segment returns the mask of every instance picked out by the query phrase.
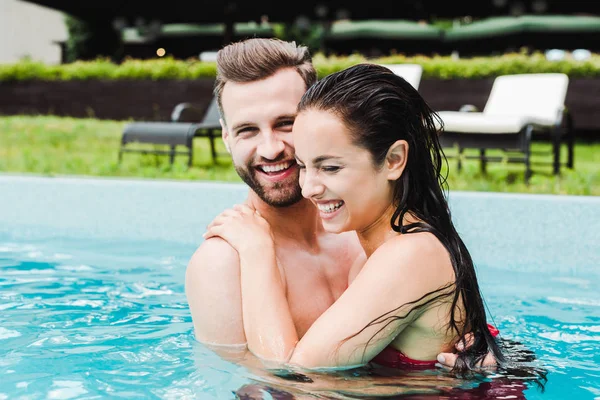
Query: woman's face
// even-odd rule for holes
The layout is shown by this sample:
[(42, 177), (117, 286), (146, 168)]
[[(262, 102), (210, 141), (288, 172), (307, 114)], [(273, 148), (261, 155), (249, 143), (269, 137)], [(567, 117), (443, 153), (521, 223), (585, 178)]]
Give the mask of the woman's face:
[(339, 117), (330, 112), (315, 110), (305, 110), (297, 116), (293, 126), (293, 139), (296, 157), (300, 170), (299, 181), (304, 197), (311, 200), (318, 208), (324, 227), (327, 231), (336, 233), (354, 230), (361, 232), (372, 226), (383, 218), (387, 219), (392, 200), (392, 187), (386, 173), (385, 168), (379, 169), (374, 166), (370, 153), (366, 150), (352, 143), (350, 133)]

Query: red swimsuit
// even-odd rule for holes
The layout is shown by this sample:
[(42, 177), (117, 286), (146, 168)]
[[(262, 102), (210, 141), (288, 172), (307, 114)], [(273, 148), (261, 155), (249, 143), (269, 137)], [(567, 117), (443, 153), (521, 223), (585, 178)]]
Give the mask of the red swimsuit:
[[(437, 362), (437, 360), (428, 361), (412, 359), (406, 356), (401, 352), (390, 346), (388, 346), (371, 361), (375, 363), (384, 366), (394, 368), (404, 368), (408, 367), (413, 368), (433, 368)], [(493, 337), (495, 337), (499, 334), (499, 330), (495, 327), (489, 324), (488, 323), (488, 328)]]

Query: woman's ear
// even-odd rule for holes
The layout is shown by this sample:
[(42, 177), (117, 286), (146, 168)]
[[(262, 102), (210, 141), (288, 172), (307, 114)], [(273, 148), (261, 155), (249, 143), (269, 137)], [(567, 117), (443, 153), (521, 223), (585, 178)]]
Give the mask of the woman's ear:
[(393, 144), (392, 144), (388, 150), (386, 157), (385, 163), (385, 167), (387, 170), (387, 179), (394, 181), (400, 178), (406, 166), (408, 156), (409, 146), (407, 140), (398, 140)]

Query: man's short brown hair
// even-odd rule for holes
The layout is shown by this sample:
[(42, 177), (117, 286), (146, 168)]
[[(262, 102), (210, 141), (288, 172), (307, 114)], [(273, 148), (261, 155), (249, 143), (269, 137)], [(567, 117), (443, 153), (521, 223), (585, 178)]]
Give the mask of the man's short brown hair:
[(214, 91), (222, 117), (224, 118), (221, 98), (224, 85), (229, 81), (238, 83), (258, 81), (270, 77), (280, 70), (286, 68), (294, 68), (304, 80), (307, 89), (316, 82), (317, 76), (309, 49), (305, 46), (298, 45), (294, 42), (289, 42), (274, 38), (252, 38), (230, 44), (217, 51), (217, 73)]

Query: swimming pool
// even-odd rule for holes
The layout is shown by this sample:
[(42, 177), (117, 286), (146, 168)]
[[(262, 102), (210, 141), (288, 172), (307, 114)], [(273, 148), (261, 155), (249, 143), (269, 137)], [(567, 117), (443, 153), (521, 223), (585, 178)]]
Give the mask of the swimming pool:
[[(242, 184), (0, 176), (0, 399), (150, 398), (171, 399), (228, 399), (255, 378), (245, 368), (224, 361), (194, 340), (191, 321), (184, 292), (184, 274), (187, 261), (201, 240), (204, 227), (221, 209), (243, 200), (247, 190)], [(451, 192), (450, 203), (456, 224), (475, 260), (484, 297), (494, 321), (504, 336), (520, 342), (533, 351), (548, 374), (544, 391), (531, 384), (523, 393), (529, 399), (600, 399), (600, 240), (600, 198), (588, 197), (494, 194)], [(352, 376), (341, 378), (342, 385), (361, 380)]]

